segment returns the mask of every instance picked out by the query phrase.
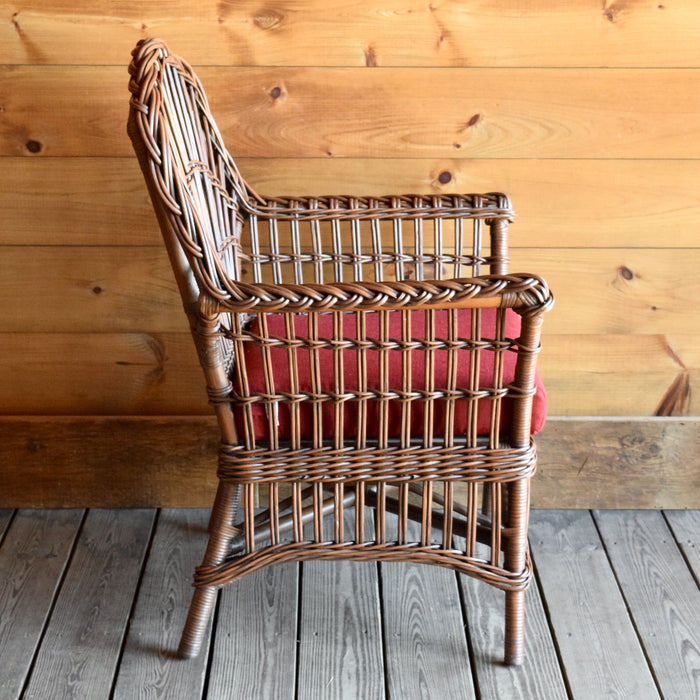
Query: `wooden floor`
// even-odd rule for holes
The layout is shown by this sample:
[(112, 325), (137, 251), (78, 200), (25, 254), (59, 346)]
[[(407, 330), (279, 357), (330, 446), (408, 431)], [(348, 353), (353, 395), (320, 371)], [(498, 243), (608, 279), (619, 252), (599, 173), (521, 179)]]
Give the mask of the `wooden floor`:
[(502, 666), (502, 594), (480, 583), (435, 567), (395, 564), (291, 563), (253, 574), (221, 592), (207, 652), (196, 660), (180, 661), (173, 657), (190, 594), (189, 577), (203, 550), (207, 514), (199, 510), (0, 510), (0, 699), (159, 698), (192, 700), (198, 698), (362, 698), (466, 698), (495, 699), (600, 698), (694, 700), (700, 697), (700, 511), (533, 511), (530, 534), (537, 579), (527, 594), (526, 663), (521, 669)]

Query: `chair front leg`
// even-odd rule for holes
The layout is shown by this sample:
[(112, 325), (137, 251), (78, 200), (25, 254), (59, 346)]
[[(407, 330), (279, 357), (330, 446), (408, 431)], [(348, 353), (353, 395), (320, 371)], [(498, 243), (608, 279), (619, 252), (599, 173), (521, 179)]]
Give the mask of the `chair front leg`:
[[(526, 565), (527, 557), (527, 531), (529, 515), (529, 479), (521, 479), (509, 484), (507, 501), (508, 505), (508, 511), (507, 522), (511, 535), (508, 539), (505, 549), (505, 567), (509, 572), (520, 573)], [(524, 657), (524, 590), (506, 591), (505, 620), (505, 638), (504, 661), (507, 665), (521, 665)]]

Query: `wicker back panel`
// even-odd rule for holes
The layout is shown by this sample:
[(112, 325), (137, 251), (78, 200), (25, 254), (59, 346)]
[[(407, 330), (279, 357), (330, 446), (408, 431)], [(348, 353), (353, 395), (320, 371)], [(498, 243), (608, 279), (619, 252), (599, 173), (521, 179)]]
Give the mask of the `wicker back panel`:
[(129, 129), (147, 179), (167, 244), (181, 246), (194, 272), (199, 290), (216, 290), (221, 287), (220, 278), (237, 279), (239, 266), (236, 261), (241, 222), (239, 211), (239, 198), (247, 199), (249, 195), (232, 159), (225, 148), (220, 134), (210, 114), (206, 96), (196, 76), (185, 61), (169, 54), (164, 44), (156, 39), (141, 43), (135, 50), (130, 70), (132, 77), (129, 87), (132, 93)]

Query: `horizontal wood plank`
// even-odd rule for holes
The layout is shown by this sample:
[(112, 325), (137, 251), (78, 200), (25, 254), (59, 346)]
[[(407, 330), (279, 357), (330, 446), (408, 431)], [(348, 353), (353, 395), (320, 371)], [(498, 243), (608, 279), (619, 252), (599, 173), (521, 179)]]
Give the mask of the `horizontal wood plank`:
[(699, 397), (691, 390), (700, 382), (700, 338), (693, 335), (569, 335), (547, 334), (543, 340), (543, 348), (537, 362), (547, 390), (549, 414), (555, 416), (670, 416), (697, 415), (700, 411)]
[(695, 285), (700, 283), (694, 271), (697, 267), (698, 249), (675, 250), (669, 249), (646, 250), (642, 249), (530, 249), (512, 252), (511, 270), (535, 270), (547, 280), (556, 298), (554, 310), (546, 316), (545, 326), (547, 334), (671, 334), (685, 334), (689, 329), (700, 327), (700, 310), (695, 302)]
[[(4, 263), (0, 278), (0, 288), (4, 301), (0, 311), (0, 326), (6, 332), (182, 332), (188, 328), (165, 251), (162, 247), (96, 247), (0, 246), (0, 255)], [(697, 249), (570, 249), (550, 248), (513, 250), (511, 270), (536, 272), (547, 279), (558, 301), (545, 320), (546, 334), (586, 334), (687, 334), (689, 330), (700, 327), (700, 308), (695, 301), (700, 295), (700, 279), (697, 275)]]
[[(700, 94), (686, 87), (698, 79), (699, 69), (575, 69), (387, 68), (375, 71), (358, 68), (256, 68), (208, 67), (198, 71), (228, 147), (236, 157), (390, 157), (486, 158), (668, 158), (691, 159), (700, 157)], [(124, 128), (128, 101), (123, 67), (0, 66), (0, 155), (125, 156), (133, 154)]]
[(133, 248), (127, 247), (48, 247), (8, 247), (0, 249), (4, 264), (0, 279), (0, 288), (5, 296), (4, 310), (0, 312), (0, 325), (5, 331), (78, 332), (92, 331), (105, 332), (136, 330), (140, 332), (185, 331), (188, 327), (165, 250), (162, 246)]
[(0, 193), (0, 243), (15, 245), (160, 245), (161, 239), (157, 222), (136, 158), (54, 158), (38, 159), (8, 156), (3, 162), (13, 174)]
[[(218, 433), (214, 418), (205, 416), (155, 417), (73, 417), (28, 416), (0, 418), (0, 443), (5, 457), (0, 464), (0, 507), (152, 506), (205, 507), (212, 503), (216, 486), (216, 452)], [(533, 483), (533, 504), (540, 508), (700, 508), (700, 486), (695, 466), (700, 458), (700, 419), (665, 419), (550, 419), (538, 439), (539, 467)]]
[[(211, 414), (203, 378), (190, 333), (0, 333), (0, 406), (4, 414), (115, 415), (156, 415)], [(549, 414), (556, 416), (696, 415), (699, 411), (700, 394), (691, 390), (700, 382), (700, 335), (570, 335), (546, 334), (539, 360), (539, 367), (547, 389)]]
[(700, 418), (676, 419), (618, 420), (609, 419), (550, 419), (538, 439), (539, 466), (533, 484), (533, 503), (540, 508), (692, 508), (700, 505), (700, 476), (696, 467), (700, 442)]
[(77, 505), (117, 507), (160, 506), (207, 507), (213, 502), (216, 486), (216, 453), (219, 437), (214, 418), (201, 416), (174, 420), (167, 418), (108, 418), (42, 417), (28, 418), (10, 417), (0, 419), (0, 442), (3, 446), (3, 459), (0, 463), (1, 506), (12, 503), (43, 507), (68, 507)]
[(700, 162), (693, 160), (613, 160), (501, 158), (471, 159), (449, 158), (348, 158), (237, 158), (241, 171), (255, 189), (261, 193), (324, 194), (341, 191), (356, 195), (384, 195), (391, 192), (447, 193), (504, 191), (509, 195), (517, 214), (516, 222), (510, 229), (511, 247), (665, 247), (698, 247), (698, 238), (693, 227), (700, 210), (696, 189), (700, 171)]
[[(558, 159), (364, 158), (339, 159), (325, 158), (238, 158), (239, 169), (257, 191), (273, 195), (326, 195), (336, 193), (360, 196), (412, 193), (420, 194), (507, 191), (519, 216), (510, 233), (511, 247), (693, 248), (699, 246), (694, 222), (700, 217), (700, 202), (695, 193), (700, 174), (700, 160), (592, 160)], [(13, 174), (0, 193), (0, 245), (160, 245), (160, 233), (135, 156), (127, 157), (43, 158), (8, 157), (4, 163)]]
[[(8, 17), (0, 32), (0, 50), (8, 63), (122, 63), (135, 42), (143, 36), (156, 34), (168, 38), (174, 48), (196, 63), (384, 66), (388, 65), (567, 66), (698, 66), (698, 55), (688, 27), (699, 22), (697, 7), (687, 0), (679, 3), (592, 3), (585, 0), (569, 0), (553, 5), (541, 2), (524, 4), (515, 11), (511, 2), (500, 0), (476, 6), (469, 3), (408, 3), (397, 0), (379, 3), (372, 0), (332, 0), (323, 3), (291, 2), (261, 4), (252, 0), (223, 4), (208, 0), (198, 3), (196, 14), (185, 0), (168, 3), (158, 0), (142, 5), (97, 6), (85, 0), (74, 2), (63, 0), (48, 5), (25, 2), (3, 3), (3, 16)], [(532, 40), (538, 36), (547, 37), (546, 41)]]
[(36, 411), (55, 414), (150, 415), (159, 414), (211, 414), (205, 389), (205, 382), (197, 357), (191, 333), (90, 333), (0, 333), (0, 373), (5, 379), (0, 385), (0, 405), (5, 414), (30, 414)]

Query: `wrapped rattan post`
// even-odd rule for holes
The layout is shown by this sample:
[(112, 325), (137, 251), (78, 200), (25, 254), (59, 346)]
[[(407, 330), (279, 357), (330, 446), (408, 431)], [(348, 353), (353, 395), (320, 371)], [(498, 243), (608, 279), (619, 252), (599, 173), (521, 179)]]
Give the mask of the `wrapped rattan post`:
[(493, 274), (506, 274), (508, 270), (508, 241), (507, 237), (508, 231), (508, 219), (499, 218), (491, 221), (490, 226), (491, 262), (490, 266)]
[[(128, 129), (146, 180), (188, 317), (221, 435), (218, 464), (219, 486), (211, 517), (209, 544), (194, 578), (195, 591), (180, 647), (181, 656), (198, 653), (218, 588), (264, 566), (318, 558), (380, 561), (416, 561), (450, 568), (506, 591), (506, 662), (522, 661), (522, 596), (532, 573), (526, 545), (529, 482), (535, 467), (532, 417), (535, 413), (536, 364), (542, 315), (553, 302), (547, 285), (538, 275), (508, 272), (508, 224), (514, 218), (508, 198), (500, 193), (427, 195), (263, 197), (252, 190), (238, 172), (211, 115), (204, 90), (189, 65), (156, 38), (138, 43), (129, 69), (131, 98)], [(260, 495), (267, 496), (269, 508), (259, 513)], [(364, 528), (369, 508), (375, 527)], [(415, 535), (408, 518), (421, 524)], [(482, 494), (487, 507), (477, 507)]]

